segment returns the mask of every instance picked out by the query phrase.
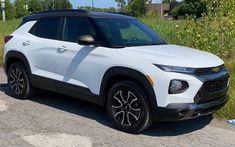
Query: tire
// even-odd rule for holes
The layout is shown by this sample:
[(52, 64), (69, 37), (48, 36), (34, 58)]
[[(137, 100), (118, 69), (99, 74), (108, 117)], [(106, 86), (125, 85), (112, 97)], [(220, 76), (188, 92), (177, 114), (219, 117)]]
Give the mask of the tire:
[(149, 104), (146, 96), (142, 89), (136, 84), (133, 82), (128, 81), (124, 81), (116, 84), (110, 89), (108, 93), (108, 97), (106, 105), (108, 117), (116, 128), (124, 132), (131, 133), (139, 133), (139, 132), (144, 130), (148, 127), (149, 127), (152, 122), (152, 121)]
[(30, 82), (29, 76), (25, 67), (21, 62), (18, 62), (11, 64), (7, 74), (8, 80), (8, 84), (9, 86), (13, 97), (20, 99), (26, 99), (30, 98), (33, 94), (34, 90)]

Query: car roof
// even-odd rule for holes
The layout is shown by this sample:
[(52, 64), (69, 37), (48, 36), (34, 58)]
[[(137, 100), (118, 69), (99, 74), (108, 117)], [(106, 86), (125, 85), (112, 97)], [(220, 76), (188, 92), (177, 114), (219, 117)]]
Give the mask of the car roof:
[(79, 16), (84, 17), (99, 18), (103, 18), (112, 19), (110, 18), (119, 19), (134, 19), (136, 18), (127, 15), (115, 12), (91, 12), (83, 10), (71, 9), (69, 10), (57, 10), (43, 11), (27, 16), (23, 17), (23, 22), (21, 23), (24, 23), (28, 21), (37, 20), (41, 18), (47, 17), (64, 16)]

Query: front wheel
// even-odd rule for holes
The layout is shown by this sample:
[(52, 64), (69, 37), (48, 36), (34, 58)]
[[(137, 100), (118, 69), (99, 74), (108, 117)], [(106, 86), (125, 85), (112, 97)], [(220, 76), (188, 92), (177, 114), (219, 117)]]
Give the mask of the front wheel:
[(148, 101), (146, 96), (142, 89), (136, 84), (132, 82), (128, 81), (124, 81), (116, 84), (111, 88), (108, 94), (107, 105), (107, 110), (108, 116), (116, 128), (122, 131), (130, 133), (137, 133), (145, 129), (150, 125), (152, 121)]
[(11, 64), (7, 74), (8, 80), (8, 84), (13, 95), (13, 97), (20, 99), (26, 99), (31, 97), (34, 91), (32, 86), (31, 85), (27, 71), (25, 67), (22, 63), (18, 62)]

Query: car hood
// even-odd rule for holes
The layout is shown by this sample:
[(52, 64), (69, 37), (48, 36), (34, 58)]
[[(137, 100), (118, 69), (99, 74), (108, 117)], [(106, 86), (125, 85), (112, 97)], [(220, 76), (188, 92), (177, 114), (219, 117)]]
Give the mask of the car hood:
[(168, 65), (175, 66), (187, 67), (198, 68), (214, 67), (222, 65), (224, 63), (220, 58), (213, 54), (195, 49), (176, 45), (155, 45), (153, 46), (148, 46), (128, 47), (118, 50), (119, 54), (126, 56), (150, 61), (154, 64)]

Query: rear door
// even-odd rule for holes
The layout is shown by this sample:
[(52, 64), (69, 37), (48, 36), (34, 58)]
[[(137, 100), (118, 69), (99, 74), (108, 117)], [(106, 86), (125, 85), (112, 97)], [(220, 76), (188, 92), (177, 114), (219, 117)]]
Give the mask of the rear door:
[(59, 32), (62, 22), (62, 18), (60, 17), (49, 17), (47, 18), (43, 18), (39, 20), (38, 21), (32, 28), (29, 32), (31, 35), (30, 39), (26, 40), (25, 41), (25, 45), (30, 45), (30, 58), (32, 69), (32, 74), (51, 79), (58, 80), (58, 73), (57, 66), (61, 61), (61, 59), (57, 58), (58, 46), (60, 46), (61, 41), (59, 41), (60, 31)]

